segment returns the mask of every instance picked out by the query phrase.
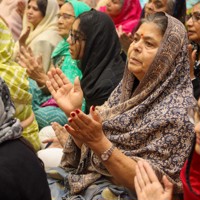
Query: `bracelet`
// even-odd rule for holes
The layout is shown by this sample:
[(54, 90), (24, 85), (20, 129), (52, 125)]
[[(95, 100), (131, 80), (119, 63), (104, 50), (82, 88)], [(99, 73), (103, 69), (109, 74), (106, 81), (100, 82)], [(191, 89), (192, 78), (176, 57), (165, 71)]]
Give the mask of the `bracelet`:
[(42, 87), (38, 86), (40, 90), (41, 89), (44, 89), (46, 87), (45, 83), (44, 85), (40, 86)]

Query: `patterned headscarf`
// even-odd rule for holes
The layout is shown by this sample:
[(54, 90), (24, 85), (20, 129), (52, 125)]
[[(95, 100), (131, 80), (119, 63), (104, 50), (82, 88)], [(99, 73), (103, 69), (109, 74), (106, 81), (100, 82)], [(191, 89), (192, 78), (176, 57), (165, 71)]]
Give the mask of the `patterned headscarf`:
[(128, 156), (135, 160), (145, 159), (152, 165), (160, 179), (164, 173), (175, 186), (175, 192), (180, 192), (181, 188), (181, 182), (179, 176), (181, 169), (190, 152), (194, 136), (194, 127), (189, 121), (186, 109), (196, 104), (193, 95), (193, 91), (189, 74), (189, 63), (187, 47), (188, 42), (187, 33), (183, 24), (173, 17), (166, 15), (168, 18), (168, 25), (155, 58), (144, 77), (133, 92), (136, 82), (135, 76), (126, 67), (123, 79), (119, 86), (115, 89), (106, 103), (102, 106), (98, 108), (104, 121), (103, 124), (103, 129), (108, 138), (112, 142)]
[(20, 124), (19, 120), (18, 120), (14, 118), (13, 117), (15, 113), (15, 109), (10, 97), (10, 93), (8, 88), (4, 81), (0, 78), (0, 143), (3, 143), (4, 141), (11, 140), (17, 138), (18, 138), (21, 136), (22, 128)]

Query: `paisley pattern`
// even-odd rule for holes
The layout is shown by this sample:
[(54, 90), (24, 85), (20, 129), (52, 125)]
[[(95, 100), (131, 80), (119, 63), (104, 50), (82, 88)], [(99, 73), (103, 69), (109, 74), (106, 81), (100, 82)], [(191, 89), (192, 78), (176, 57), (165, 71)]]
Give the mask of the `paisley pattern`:
[(6, 141), (15, 139), (21, 137), (22, 128), (18, 119), (14, 118), (15, 110), (15, 108), (13, 103), (11, 100), (10, 93), (8, 88), (6, 84), (2, 78), (0, 78), (0, 144)]
[[(189, 75), (189, 63), (187, 49), (188, 42), (185, 27), (176, 19), (167, 15), (168, 19), (168, 26), (159, 49), (155, 58), (148, 71), (133, 93), (132, 90), (136, 83), (134, 75), (129, 72), (127, 66), (126, 67), (123, 80), (113, 92), (108, 100), (104, 105), (97, 107), (103, 119), (103, 131), (112, 143), (126, 155), (135, 160), (144, 159), (148, 161), (155, 170), (160, 180), (164, 173), (174, 185), (174, 192), (179, 194), (182, 190), (182, 185), (179, 177), (180, 171), (190, 151), (194, 137), (193, 125), (190, 123), (187, 115), (186, 108), (193, 106), (196, 102), (193, 96), (192, 86)], [(61, 165), (62, 168), (72, 167), (80, 169), (73, 173), (73, 176), (68, 176), (68, 181), (70, 185), (71, 194), (79, 192), (85, 188), (94, 181), (90, 177), (91, 173), (96, 173), (96, 179), (99, 174), (106, 176), (110, 176), (101, 163), (97, 156), (92, 152), (87, 156), (90, 151), (83, 145), (81, 151), (76, 147), (72, 140), (69, 140), (65, 147), (63, 159)], [(75, 152), (82, 156), (72, 157)], [(75, 184), (75, 180), (79, 180), (79, 185)]]

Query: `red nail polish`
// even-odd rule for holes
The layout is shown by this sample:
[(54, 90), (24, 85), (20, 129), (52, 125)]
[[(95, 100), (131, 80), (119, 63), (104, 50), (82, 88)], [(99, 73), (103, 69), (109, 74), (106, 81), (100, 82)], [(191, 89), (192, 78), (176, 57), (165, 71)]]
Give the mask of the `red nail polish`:
[(95, 111), (95, 106), (92, 106), (92, 110)]
[(63, 126), (66, 128), (64, 129), (68, 129), (69, 127), (69, 125), (67, 124)]
[(74, 112), (72, 112), (71, 115), (73, 117), (75, 117), (76, 116)]
[(72, 120), (70, 117), (68, 120), (71, 124)]
[(78, 109), (74, 111), (77, 113), (78, 115), (80, 112)]

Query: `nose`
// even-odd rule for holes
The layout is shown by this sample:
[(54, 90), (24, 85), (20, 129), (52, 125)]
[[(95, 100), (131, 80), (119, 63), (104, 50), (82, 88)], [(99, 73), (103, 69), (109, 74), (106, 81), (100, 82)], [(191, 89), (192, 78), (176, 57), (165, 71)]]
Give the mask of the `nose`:
[(194, 129), (196, 133), (196, 134), (200, 134), (200, 122), (195, 125), (195, 129)]
[(133, 50), (136, 52), (141, 53), (142, 51), (142, 43), (141, 38), (140, 40), (132, 44)]
[(58, 19), (58, 23), (62, 23), (63, 19), (62, 21), (62, 17), (61, 15)]
[(155, 5), (151, 2), (149, 3), (147, 3), (146, 8), (148, 11), (153, 12), (155, 11), (154, 6)]
[(69, 34), (67, 39), (65, 40), (70, 44), (72, 44), (72, 42), (70, 34)]
[(191, 16), (187, 21), (186, 24), (188, 26), (193, 26), (193, 20)]
[(111, 0), (108, 0), (106, 4), (107, 7), (110, 7), (111, 5)]

